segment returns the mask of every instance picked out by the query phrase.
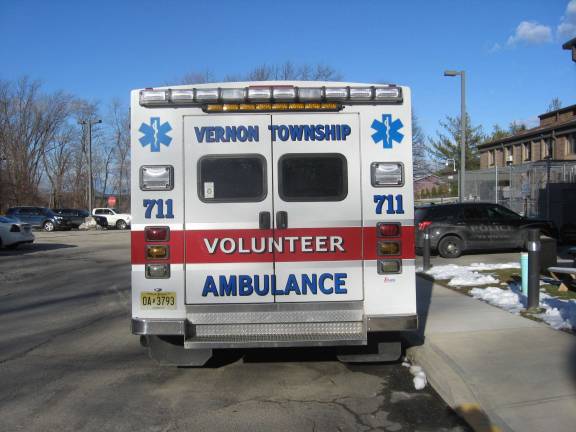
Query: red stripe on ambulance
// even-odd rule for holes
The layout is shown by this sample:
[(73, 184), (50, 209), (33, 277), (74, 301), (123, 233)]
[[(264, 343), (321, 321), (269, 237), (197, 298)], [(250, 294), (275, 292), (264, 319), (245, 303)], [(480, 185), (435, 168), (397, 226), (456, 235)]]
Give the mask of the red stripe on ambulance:
[[(144, 231), (132, 231), (132, 264), (143, 264), (153, 262), (166, 262), (174, 264), (226, 263), (282, 262), (374, 260), (378, 258), (390, 258), (411, 259), (415, 257), (414, 246), (414, 226), (403, 226), (399, 238), (379, 238), (375, 227), (311, 228), (300, 228), (277, 230), (274, 237), (271, 230), (248, 229), (230, 230), (199, 230), (171, 231), (169, 241), (160, 244), (167, 244), (170, 248), (168, 260), (146, 260), (146, 245), (151, 243), (145, 241)], [(377, 240), (396, 241), (401, 242), (401, 253), (397, 256), (377, 257)]]

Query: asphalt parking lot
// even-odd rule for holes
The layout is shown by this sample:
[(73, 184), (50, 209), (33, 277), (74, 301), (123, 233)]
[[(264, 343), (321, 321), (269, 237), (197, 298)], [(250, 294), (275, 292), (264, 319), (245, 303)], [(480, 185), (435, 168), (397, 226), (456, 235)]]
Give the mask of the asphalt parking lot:
[(137, 337), (130, 334), (130, 260), (128, 232), (104, 231), (94, 232), (37, 233), (37, 243), (14, 251), (0, 249), (0, 431), (269, 431), (461, 431), (470, 430), (446, 405), (428, 385), (423, 391), (415, 391), (409, 371), (399, 364), (361, 365), (352, 366), (339, 363), (330, 350), (284, 350), (222, 351), (210, 367), (200, 369), (160, 367), (148, 358)]

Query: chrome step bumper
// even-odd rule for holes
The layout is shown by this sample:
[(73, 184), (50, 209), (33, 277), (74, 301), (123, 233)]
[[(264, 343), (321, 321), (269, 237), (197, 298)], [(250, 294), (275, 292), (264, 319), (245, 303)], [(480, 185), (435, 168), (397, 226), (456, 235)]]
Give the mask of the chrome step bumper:
[(353, 321), (349, 322), (325, 322), (273, 323), (194, 325), (194, 333), (185, 338), (184, 343), (185, 348), (230, 348), (310, 346), (351, 345), (363, 345), (367, 343), (367, 333), (364, 321)]

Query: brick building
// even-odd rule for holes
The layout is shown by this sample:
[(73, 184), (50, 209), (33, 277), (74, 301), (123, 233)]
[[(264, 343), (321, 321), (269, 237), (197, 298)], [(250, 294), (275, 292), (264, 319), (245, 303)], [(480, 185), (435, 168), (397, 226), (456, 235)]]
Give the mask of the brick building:
[(519, 165), (544, 160), (549, 157), (553, 160), (561, 161), (568, 160), (576, 160), (576, 105), (572, 105), (565, 108), (539, 115), (540, 122), (538, 127), (525, 130), (511, 136), (484, 143), (478, 146), (480, 158), (480, 168), (484, 169), (496, 166)]

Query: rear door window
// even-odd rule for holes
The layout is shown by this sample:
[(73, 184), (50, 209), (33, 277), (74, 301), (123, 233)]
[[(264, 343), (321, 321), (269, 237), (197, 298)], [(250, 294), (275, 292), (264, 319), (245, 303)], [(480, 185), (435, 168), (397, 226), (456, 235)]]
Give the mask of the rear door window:
[(465, 206), (463, 210), (464, 220), (483, 220), (488, 222), (489, 218), (486, 206)]
[(256, 202), (264, 200), (267, 194), (266, 179), (266, 161), (261, 155), (212, 155), (203, 157), (199, 160), (198, 179), (198, 194), (200, 199), (205, 202)]
[(282, 200), (287, 201), (341, 201), (345, 199), (348, 193), (347, 163), (345, 157), (341, 154), (286, 154), (279, 159), (279, 194)]

